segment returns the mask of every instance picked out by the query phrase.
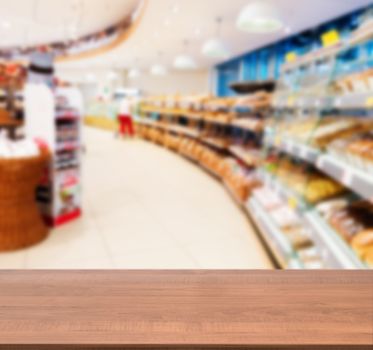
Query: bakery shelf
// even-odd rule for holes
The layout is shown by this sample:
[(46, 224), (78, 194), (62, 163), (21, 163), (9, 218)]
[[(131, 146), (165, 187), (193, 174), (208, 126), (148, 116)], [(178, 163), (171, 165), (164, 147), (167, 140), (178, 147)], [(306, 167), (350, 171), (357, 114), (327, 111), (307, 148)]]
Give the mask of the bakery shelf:
[(317, 160), (320, 153), (320, 151), (306, 144), (299, 143), (291, 139), (285, 138), (287, 139), (284, 138), (279, 146), (281, 150), (300, 159), (307, 161), (308, 163), (315, 164)]
[(334, 108), (343, 109), (373, 109), (373, 92), (367, 93), (354, 93), (338, 96), (331, 97), (332, 101), (332, 105)]
[(259, 133), (263, 131), (263, 124), (258, 120), (253, 121), (252, 119), (242, 118), (237, 118), (231, 122), (231, 125), (236, 128), (241, 128), (239, 129), (250, 131), (255, 133)]
[(228, 149), (228, 147), (224, 142), (220, 142), (213, 138), (208, 138), (208, 137), (206, 138), (201, 138), (201, 141), (207, 145), (211, 146), (217, 149), (224, 151)]
[(229, 183), (227, 183), (224, 179), (223, 181), (224, 187), (225, 187), (227, 191), (230, 195), (234, 201), (239, 207), (243, 207), (244, 203), (243, 202), (236, 194), (231, 187)]
[(228, 149), (233, 156), (240, 160), (246, 165), (249, 167), (253, 167), (256, 165), (256, 161), (255, 161), (248, 151), (246, 151), (243, 147), (239, 146), (232, 145), (228, 147)]
[(266, 185), (277, 193), (279, 197), (288, 202), (290, 206), (294, 207), (300, 212), (310, 230), (308, 230), (314, 242), (319, 249), (324, 259), (331, 268), (347, 268), (351, 269), (358, 268), (367, 268), (364, 264), (356, 255), (346, 242), (342, 239), (318, 213), (314, 208), (307, 207), (300, 197), (295, 194), (289, 189), (288, 189), (266, 172), (262, 171), (261, 173), (261, 177)]
[(267, 146), (274, 147), (290, 155), (294, 156), (307, 162), (311, 164), (315, 164), (320, 154), (320, 151), (306, 144), (303, 144), (289, 138), (285, 137), (281, 137), (280, 142), (275, 142), (275, 137), (267, 137), (265, 142)]
[(171, 125), (167, 128), (169, 132), (173, 132), (187, 136), (194, 138), (199, 138), (200, 133), (198, 130), (194, 130), (190, 128), (177, 125)]
[(273, 175), (262, 169), (258, 169), (257, 173), (259, 177), (263, 184), (272, 189), (279, 197), (285, 201), (292, 207), (300, 211), (303, 211), (307, 208), (307, 204), (303, 198), (299, 195), (290, 189), (286, 187)]
[(316, 210), (310, 210), (303, 215), (306, 222), (311, 228), (310, 232), (316, 245), (319, 249), (323, 257), (329, 264), (332, 268), (355, 269), (365, 269), (367, 267), (358, 257), (348, 244), (343, 239), (319, 214)]
[(253, 196), (251, 197), (245, 205), (246, 210), (260, 231), (264, 239), (279, 263), (281, 267), (285, 269), (290, 267), (293, 268), (303, 268), (303, 264), (297, 257), (297, 255), (288, 239), (284, 235), (274, 222), (268, 213)]
[(157, 127), (159, 126), (159, 122), (155, 120), (148, 118), (137, 118), (139, 119), (135, 119), (135, 122), (142, 125), (149, 126)]
[(274, 99), (273, 106), (275, 108), (286, 108), (290, 109), (293, 108), (305, 110), (308, 109), (315, 109), (322, 110), (335, 109), (346, 110), (373, 109), (373, 95), (370, 91), (365, 93), (353, 93), (341, 95), (333, 95), (317, 96), (315, 95), (289, 94), (278, 96)]
[(215, 118), (202, 118), (202, 119), (205, 123), (216, 124), (216, 125), (229, 126), (231, 125), (231, 120), (226, 119), (226, 120)]
[(215, 178), (219, 180), (221, 180), (221, 178), (220, 174), (219, 174), (203, 164), (202, 162), (199, 162), (200, 167), (203, 169), (209, 174)]
[(324, 172), (350, 189), (364, 198), (369, 200), (373, 200), (373, 175), (365, 172), (353, 166), (330, 155), (326, 154), (318, 157), (316, 164), (317, 168)]

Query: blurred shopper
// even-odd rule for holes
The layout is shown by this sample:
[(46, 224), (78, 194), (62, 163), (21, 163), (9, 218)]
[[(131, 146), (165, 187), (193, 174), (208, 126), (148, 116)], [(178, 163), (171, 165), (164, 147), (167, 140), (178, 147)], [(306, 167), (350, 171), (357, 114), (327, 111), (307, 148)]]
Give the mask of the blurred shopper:
[(128, 135), (132, 137), (133, 135), (134, 137), (134, 130), (132, 117), (131, 110), (131, 102), (129, 98), (124, 98), (121, 102), (120, 104), (118, 117), (119, 125), (119, 134), (120, 136), (124, 136)]

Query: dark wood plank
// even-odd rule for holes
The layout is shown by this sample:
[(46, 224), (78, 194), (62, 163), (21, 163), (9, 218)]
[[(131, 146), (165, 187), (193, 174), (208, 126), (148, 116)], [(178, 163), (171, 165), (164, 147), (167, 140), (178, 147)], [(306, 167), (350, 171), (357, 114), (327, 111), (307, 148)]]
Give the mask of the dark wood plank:
[(238, 348), (309, 349), (349, 348), (360, 349), (373, 347), (373, 273), (361, 271), (325, 271), (321, 272), (281, 271), (2, 271), (0, 275), (0, 347), (10, 349), (12, 344), (18, 349), (30, 348), (39, 349), (69, 349), (79, 345), (91, 349), (107, 348), (111, 346), (121, 348), (196, 348), (230, 346)]

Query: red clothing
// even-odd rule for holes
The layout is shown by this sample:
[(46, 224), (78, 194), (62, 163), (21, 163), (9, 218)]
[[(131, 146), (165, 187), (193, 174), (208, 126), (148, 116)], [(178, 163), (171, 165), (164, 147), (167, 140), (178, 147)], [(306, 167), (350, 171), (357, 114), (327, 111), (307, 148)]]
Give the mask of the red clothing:
[(118, 118), (120, 125), (120, 131), (119, 129), (120, 135), (124, 136), (128, 133), (130, 136), (134, 136), (134, 131), (132, 119), (130, 115), (119, 115)]

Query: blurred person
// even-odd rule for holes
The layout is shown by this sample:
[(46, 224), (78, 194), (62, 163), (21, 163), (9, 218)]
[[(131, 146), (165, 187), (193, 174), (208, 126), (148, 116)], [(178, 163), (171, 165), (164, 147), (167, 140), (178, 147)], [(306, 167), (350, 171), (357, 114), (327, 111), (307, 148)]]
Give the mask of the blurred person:
[(119, 135), (124, 137), (128, 134), (131, 137), (135, 136), (134, 135), (134, 130), (132, 116), (132, 110), (131, 112), (132, 106), (131, 101), (129, 98), (125, 97), (121, 102), (119, 108), (118, 118), (119, 124)]
[(128, 135), (132, 137), (136, 134), (135, 133), (133, 125), (132, 114), (132, 107), (131, 100), (127, 97), (125, 97), (121, 102), (119, 108), (118, 118), (119, 126), (119, 134), (120, 136), (124, 136)]

